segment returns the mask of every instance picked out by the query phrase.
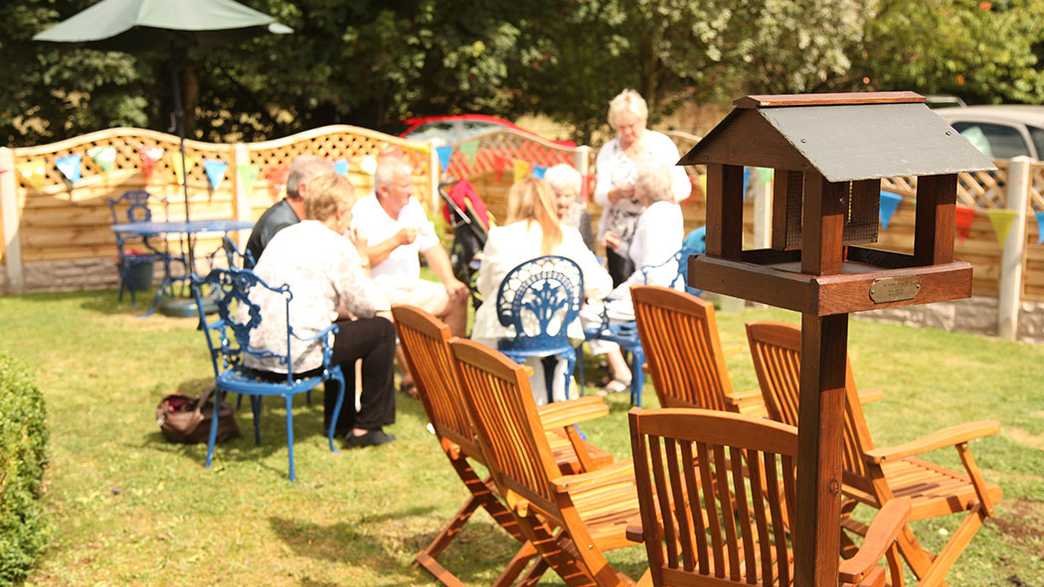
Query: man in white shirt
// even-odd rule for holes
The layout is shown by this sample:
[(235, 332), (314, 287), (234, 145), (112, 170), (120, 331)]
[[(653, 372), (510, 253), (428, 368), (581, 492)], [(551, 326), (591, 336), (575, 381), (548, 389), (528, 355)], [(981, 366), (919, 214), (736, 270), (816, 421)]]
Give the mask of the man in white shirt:
[[(464, 336), (466, 329), (468, 288), (454, 276), (449, 256), (439, 242), (434, 226), (417, 200), (412, 197), (414, 187), (411, 164), (402, 155), (386, 155), (379, 159), (375, 179), (375, 194), (359, 200), (352, 209), (352, 228), (361, 240), (367, 245), (372, 277), (384, 290), (390, 302), (415, 305), (425, 309), (446, 322), (455, 336)], [(424, 255), (428, 265), (442, 283), (421, 279), (419, 255)]]

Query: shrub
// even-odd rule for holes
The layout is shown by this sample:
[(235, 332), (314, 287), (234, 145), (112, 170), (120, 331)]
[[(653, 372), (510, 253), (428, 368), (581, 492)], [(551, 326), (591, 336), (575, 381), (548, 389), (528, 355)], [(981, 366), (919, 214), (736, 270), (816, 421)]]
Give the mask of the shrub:
[(24, 367), (5, 355), (0, 355), (0, 584), (14, 583), (24, 579), (47, 542), (48, 530), (40, 501), (44, 469), (47, 463), (46, 446), (48, 438), (43, 397)]

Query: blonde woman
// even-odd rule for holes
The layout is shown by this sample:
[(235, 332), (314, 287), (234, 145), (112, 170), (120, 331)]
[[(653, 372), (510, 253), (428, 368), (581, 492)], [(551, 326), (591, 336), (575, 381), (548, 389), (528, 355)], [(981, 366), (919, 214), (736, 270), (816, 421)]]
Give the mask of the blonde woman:
[[(472, 338), (495, 349), (499, 338), (513, 337), (514, 333), (511, 328), (502, 326), (497, 319), (496, 295), (501, 283), (508, 272), (523, 262), (545, 255), (559, 255), (575, 261), (581, 269), (584, 278), (585, 294), (588, 298), (600, 299), (611, 291), (611, 279), (592, 252), (586, 247), (578, 231), (574, 227), (563, 226), (557, 215), (553, 192), (546, 182), (532, 178), (512, 186), (508, 198), (508, 211), (506, 224), (490, 230), (484, 250), (477, 286), (484, 302), (476, 312)], [(534, 399), (539, 403), (546, 403), (547, 396), (542, 362), (532, 358), (528, 363), (535, 371), (531, 380)], [(578, 320), (569, 326), (569, 337), (578, 341), (583, 340), (583, 331)], [(564, 377), (555, 376), (554, 399), (564, 399)], [(564, 368), (565, 362), (560, 360), (556, 371)]]
[[(309, 186), (309, 198), (305, 200), (305, 220), (282, 229), (272, 237), (253, 272), (271, 286), (288, 285), (293, 296), (290, 305), (290, 320), (295, 333), (302, 337), (313, 336), (334, 322), (340, 327), (334, 338), (332, 363), (339, 364), (346, 375), (346, 399), (338, 418), (338, 433), (345, 435), (348, 447), (355, 448), (385, 444), (395, 439), (382, 429), (395, 421), (395, 403), (392, 388), (392, 367), (395, 345), (395, 331), (390, 321), (376, 314), (390, 310), (383, 291), (366, 274), (367, 259), (346, 235), (355, 198), (353, 189), (347, 178), (333, 173), (312, 179)], [(259, 305), (263, 319), (251, 337), (251, 346), (285, 356), (287, 341), (285, 305), (283, 296), (262, 288), (254, 288), (250, 300)], [(315, 342), (293, 344), (291, 357), (295, 376), (311, 376), (322, 366), (321, 345)], [(262, 377), (282, 372), (285, 380), (286, 367), (276, 360), (245, 355), (244, 365), (261, 372)], [(355, 413), (353, 365), (360, 357), (363, 361), (363, 386), (360, 411)], [(331, 385), (324, 395), (324, 429), (333, 415), (336, 398)]]
[(626, 89), (610, 101), (607, 120), (617, 135), (600, 149), (596, 162), (597, 175), (594, 199), (604, 209), (597, 238), (605, 243), (608, 267), (614, 286), (618, 286), (634, 272), (635, 268), (628, 252), (638, 218), (644, 209), (636, 196), (635, 189), (639, 162), (647, 160), (670, 166), (670, 184), (673, 202), (679, 202), (689, 197), (691, 185), (683, 169), (675, 165), (680, 156), (677, 148), (667, 135), (646, 129), (648, 110), (646, 102), (635, 90)]

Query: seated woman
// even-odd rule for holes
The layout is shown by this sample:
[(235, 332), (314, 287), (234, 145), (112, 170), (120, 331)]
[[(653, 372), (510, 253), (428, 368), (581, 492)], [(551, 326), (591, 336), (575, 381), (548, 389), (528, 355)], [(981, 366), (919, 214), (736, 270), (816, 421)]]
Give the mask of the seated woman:
[[(338, 434), (345, 434), (348, 448), (381, 445), (395, 440), (382, 429), (395, 420), (395, 400), (392, 388), (392, 365), (395, 347), (395, 332), (391, 321), (376, 314), (390, 310), (382, 291), (367, 276), (368, 261), (350, 239), (345, 236), (355, 198), (347, 177), (331, 174), (314, 179), (310, 186), (310, 195), (305, 201), (305, 220), (281, 230), (272, 237), (253, 271), (273, 288), (287, 283), (293, 296), (290, 305), (290, 320), (295, 333), (302, 337), (314, 336), (334, 321), (340, 329), (333, 339), (332, 363), (340, 365), (345, 375), (347, 387), (338, 423)], [(264, 319), (251, 336), (251, 345), (284, 356), (287, 350), (285, 302), (282, 295), (257, 287), (251, 294), (251, 301), (259, 305)], [(321, 343), (294, 342), (290, 346), (294, 375), (316, 375), (322, 367)], [(272, 374), (287, 372), (277, 358), (259, 358), (248, 355), (244, 359), (245, 366)], [(363, 359), (361, 410), (355, 414), (354, 365), (357, 359)], [(328, 382), (324, 400), (324, 428), (328, 425), (336, 403), (335, 384)]]
[[(578, 231), (574, 228), (562, 225), (557, 215), (552, 191), (545, 181), (531, 178), (513, 186), (509, 192), (507, 223), (503, 226), (492, 228), (489, 232), (477, 281), (477, 286), (484, 302), (476, 312), (472, 338), (493, 348), (497, 346), (497, 339), (515, 336), (513, 330), (500, 324), (497, 317), (496, 297), (499, 286), (508, 272), (523, 262), (545, 255), (559, 255), (575, 261), (582, 270), (586, 298), (599, 299), (609, 292), (612, 286), (610, 277), (594, 255), (585, 245)], [(546, 403), (547, 395), (542, 362), (536, 358), (526, 362), (532, 367), (534, 374), (530, 379), (534, 398), (538, 404)], [(553, 396), (556, 400), (565, 399), (564, 380), (565, 360), (557, 364)], [(583, 340), (583, 332), (578, 320), (568, 328), (569, 337), (578, 341)]]

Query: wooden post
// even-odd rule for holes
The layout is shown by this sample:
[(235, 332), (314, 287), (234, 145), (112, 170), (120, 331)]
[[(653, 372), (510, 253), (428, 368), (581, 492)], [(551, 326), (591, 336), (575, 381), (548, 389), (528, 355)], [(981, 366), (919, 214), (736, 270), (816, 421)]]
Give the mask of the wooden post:
[(434, 139), (429, 142), (429, 172), (430, 184), (429, 203), (429, 214), (433, 216), (438, 213), (439, 207), (439, 195), (438, 190), (441, 177), (441, 168), (438, 155), (436, 142)]
[[(840, 545), (841, 453), (844, 406), (848, 314), (821, 317), (803, 313), (799, 415), (799, 462), (797, 486), (797, 516), (794, 541), (796, 585), (837, 585)], [(843, 184), (828, 182), (820, 173), (808, 172), (805, 176), (802, 228), (802, 273), (818, 275), (836, 274), (842, 270), (842, 243), (845, 217)]]
[(772, 181), (760, 181), (759, 174), (752, 170), (752, 187), (754, 223), (754, 232), (753, 249), (769, 249), (772, 245), (772, 234), (773, 192)]
[(20, 211), (18, 199), (17, 174), (14, 151), (4, 146), (0, 151), (0, 185), (0, 216), (2, 216), (2, 235), (4, 243), (4, 261), (7, 277), (9, 291), (17, 293), (22, 291), (24, 287), (24, 281), (22, 259), (20, 243)]
[(743, 166), (734, 165), (708, 164), (707, 169), (707, 204), (706, 221), (708, 226), (706, 248), (709, 256), (727, 259), (739, 259), (742, 250), (743, 202), (742, 186)]
[[(250, 155), (247, 146), (238, 142), (234, 147), (233, 162), (231, 172), (234, 183), (234, 219), (240, 221), (252, 221), (252, 197), (253, 185), (248, 189), (241, 180), (239, 172), (240, 167), (250, 164)], [(237, 234), (237, 243), (241, 251), (245, 251), (247, 242), (249, 238), (249, 231), (239, 230)]]
[(590, 199), (588, 176), (589, 172), (589, 163), (591, 148), (585, 144), (577, 147), (574, 153), (574, 165), (581, 177), (581, 190), (580, 194), (581, 200), (585, 206), (589, 203)]
[(952, 262), (955, 236), (955, 210), (957, 179), (956, 173), (919, 177), (917, 181), (914, 256), (917, 265), (932, 265)]
[(1017, 215), (1004, 245), (1002, 257), (998, 299), (998, 336), (1014, 341), (1017, 337), (1019, 312), (1023, 285), (1022, 273), (1025, 262), (1026, 230), (1026, 223), (1029, 204), (1029, 189), (1031, 161), (1026, 155), (1013, 158), (1009, 163), (1006, 189), (1007, 209), (1015, 211)]

